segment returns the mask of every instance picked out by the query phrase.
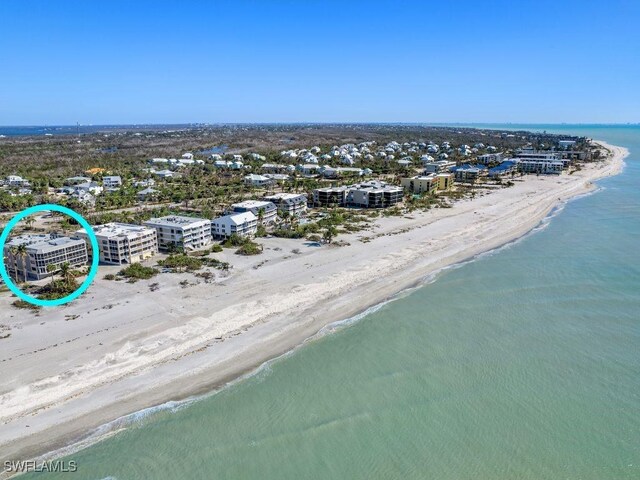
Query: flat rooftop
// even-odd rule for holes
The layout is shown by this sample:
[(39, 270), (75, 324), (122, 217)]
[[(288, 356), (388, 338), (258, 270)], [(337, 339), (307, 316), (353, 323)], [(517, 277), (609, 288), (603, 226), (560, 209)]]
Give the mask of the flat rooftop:
[(435, 173), (430, 175), (417, 175), (409, 178), (413, 180), (434, 180), (436, 177)]
[(306, 195), (304, 194), (296, 194), (292, 193), (278, 192), (280, 193), (276, 193), (265, 196), (264, 199), (269, 201), (276, 200), (283, 200), (296, 199), (302, 197), (306, 197)]
[[(102, 225), (93, 226), (93, 231), (97, 236), (109, 238), (122, 237), (138, 234), (148, 233), (154, 231), (152, 228), (145, 226), (131, 224), (117, 223), (115, 222)], [(79, 234), (84, 234), (86, 233), (85, 229), (81, 229), (76, 232)]]
[(183, 227), (188, 226), (195, 223), (204, 222), (208, 222), (211, 220), (200, 218), (183, 216), (173, 215), (174, 216), (169, 216), (154, 218), (152, 218), (144, 222), (145, 225), (163, 226), (174, 227)]
[(244, 208), (248, 209), (257, 208), (263, 208), (268, 206), (273, 203), (271, 201), (257, 200), (246, 200), (241, 202), (232, 204), (232, 208)]
[(62, 247), (75, 245), (80, 243), (84, 244), (84, 240), (80, 239), (63, 236), (57, 236), (50, 234), (24, 234), (13, 238), (12, 238), (6, 243), (5, 248), (18, 247), (16, 246), (25, 245), (31, 253), (44, 253), (56, 250)]

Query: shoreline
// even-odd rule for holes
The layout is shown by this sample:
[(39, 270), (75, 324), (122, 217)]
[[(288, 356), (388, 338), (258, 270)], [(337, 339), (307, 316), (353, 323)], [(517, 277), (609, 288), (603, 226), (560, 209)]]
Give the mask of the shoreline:
[[(0, 416), (0, 459), (25, 460), (56, 452), (60, 448), (88, 438), (101, 427), (148, 409), (158, 409), (170, 402), (201, 398), (251, 374), (262, 366), (292, 352), (333, 325), (358, 317), (439, 275), (443, 271), (516, 241), (533, 230), (558, 206), (594, 189), (593, 180), (620, 173), (627, 150), (596, 140), (614, 155), (606, 161), (591, 165), (572, 175), (533, 178), (471, 201), (462, 201), (448, 211), (415, 214), (418, 219), (383, 219), (384, 226), (366, 246), (359, 245), (357, 234), (348, 235), (351, 247), (327, 247), (298, 256), (270, 258), (266, 266), (257, 268), (249, 263), (228, 281), (235, 292), (219, 292), (229, 287), (214, 287), (217, 299), (197, 298), (197, 302), (213, 302), (204, 308), (211, 314), (214, 308), (224, 307), (213, 314), (226, 323), (222, 341), (216, 342), (220, 332), (211, 332), (213, 317), (194, 317), (191, 331), (183, 326), (183, 313), (174, 309), (163, 312), (170, 320), (162, 325), (147, 320), (142, 329), (116, 324), (126, 332), (96, 334), (100, 340), (114, 342), (98, 351), (113, 354), (109, 358), (118, 364), (120, 350), (129, 351), (133, 343), (140, 342), (138, 356), (158, 353), (142, 341), (150, 338), (161, 345), (160, 350), (170, 346), (176, 350), (167, 355), (158, 354), (156, 363), (123, 356), (119, 371), (109, 378), (99, 377), (89, 368), (75, 370), (68, 357), (87, 343), (60, 353), (54, 348), (35, 353), (26, 351), (38, 340), (11, 340), (13, 356), (8, 359), (9, 367), (24, 367), (39, 389), (16, 393), (22, 386), (1, 373), (0, 384), (7, 383), (13, 390), (0, 392), (0, 405), (14, 408), (8, 416)], [(35, 371), (40, 363), (67, 358), (59, 368), (49, 367), (52, 373), (66, 368), (79, 379), (87, 377), (86, 386), (60, 399), (60, 392), (67, 384), (50, 381), (40, 383)], [(41, 399), (36, 398), (31, 405), (24, 405), (25, 395), (44, 392)], [(62, 318), (61, 325), (68, 330), (59, 335), (69, 335), (76, 327)], [(79, 301), (76, 310), (85, 311), (93, 298)], [(106, 324), (115, 320), (107, 313), (96, 320)], [(40, 318), (24, 327), (36, 333)], [(167, 336), (166, 331), (182, 328), (179, 335)], [(251, 322), (254, 309), (266, 309)], [(189, 293), (167, 290), (183, 299)], [(179, 340), (192, 341), (185, 350)], [(377, 278), (364, 282), (360, 279), (378, 274)], [(240, 296), (235, 290), (248, 290), (248, 295)], [(130, 366), (131, 373), (123, 374), (124, 368)], [(287, 291), (278, 288), (281, 279)], [(55, 312), (61, 316), (71, 308)], [(85, 354), (85, 362), (95, 354)], [(126, 365), (135, 360), (141, 365)], [(168, 305), (158, 305), (159, 312)], [(12, 310), (18, 316), (26, 314)]]

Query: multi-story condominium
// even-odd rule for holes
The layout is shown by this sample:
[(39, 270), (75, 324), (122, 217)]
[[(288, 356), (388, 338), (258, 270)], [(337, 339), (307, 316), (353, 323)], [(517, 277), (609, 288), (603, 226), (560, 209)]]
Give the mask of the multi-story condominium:
[(103, 177), (103, 185), (105, 189), (109, 190), (118, 189), (121, 185), (122, 187), (122, 180), (120, 176), (107, 176)]
[(316, 206), (350, 206), (366, 208), (381, 208), (396, 204), (402, 201), (403, 195), (403, 191), (402, 187), (390, 185), (385, 182), (377, 181), (371, 181), (349, 186), (320, 188), (313, 191), (313, 204)]
[[(53, 272), (58, 271), (63, 264), (68, 263), (72, 268), (87, 264), (88, 260), (87, 246), (83, 239), (60, 236), (53, 234), (25, 234), (13, 238), (5, 244), (4, 253), (6, 260), (6, 267), (9, 274), (20, 280), (38, 280), (50, 276)], [(15, 250), (23, 244), (25, 248), (24, 254), (20, 254)]]
[(561, 158), (566, 167), (566, 162), (563, 161), (567, 160), (571, 161), (574, 160), (589, 160), (591, 157), (591, 152), (587, 150), (588, 151), (565, 150), (558, 152), (561, 154)]
[(453, 168), (452, 166), (451, 171), (454, 175), (455, 181), (466, 182), (472, 182), (479, 178), (488, 174), (488, 169), (486, 166), (474, 164), (464, 164)]
[(279, 211), (286, 212), (291, 216), (300, 216), (304, 215), (307, 209), (307, 197), (303, 194), (281, 193), (276, 193), (262, 198), (265, 200), (274, 203)]
[(145, 222), (144, 225), (155, 229), (157, 233), (158, 248), (161, 250), (170, 250), (174, 248), (182, 248), (186, 250), (193, 250), (202, 248), (211, 243), (211, 221), (206, 219), (172, 215), (158, 218), (153, 218)]
[(316, 206), (345, 206), (348, 192), (348, 187), (343, 186), (341, 187), (328, 187), (316, 189), (313, 192), (313, 204)]
[(378, 181), (367, 182), (350, 186), (347, 197), (347, 205), (366, 208), (381, 208), (390, 206), (401, 202), (403, 198), (403, 190), (401, 187), (390, 185), (384, 182)]
[(438, 161), (424, 164), (425, 168), (424, 173), (426, 174), (433, 173), (437, 173), (449, 171), (450, 168), (456, 166), (455, 162), (444, 160), (440, 160)]
[(260, 200), (248, 200), (230, 205), (232, 206), (229, 213), (237, 213), (252, 212), (261, 224), (269, 224), (275, 222), (277, 215), (277, 207), (273, 202)]
[(550, 162), (555, 162), (559, 161), (563, 163), (563, 168), (567, 168), (571, 164), (572, 158), (571, 156), (563, 156), (563, 152), (557, 151), (541, 151), (525, 149), (521, 149), (517, 151), (516, 157), (521, 160), (526, 160)]
[(542, 160), (531, 160), (517, 159), (517, 167), (519, 172), (527, 173), (548, 174), (561, 174), (564, 167), (563, 161), (559, 160), (554, 161)]
[(494, 167), (489, 170), (489, 176), (493, 178), (499, 177), (517, 172), (517, 164), (515, 160), (505, 160), (500, 164)]
[(484, 165), (488, 165), (492, 163), (499, 163), (501, 162), (503, 158), (503, 154), (500, 152), (496, 153), (489, 153), (477, 156), (477, 162), (482, 164)]
[(453, 173), (440, 173), (435, 176), (437, 182), (437, 186), (438, 190), (446, 191), (451, 189), (453, 185), (454, 181), (454, 177), (455, 177)]
[(235, 234), (242, 237), (251, 237), (257, 233), (258, 218), (250, 211), (239, 213), (234, 213), (217, 218), (211, 221), (211, 233), (214, 238), (219, 239), (223, 239)]
[[(119, 265), (136, 263), (151, 257), (158, 252), (157, 234), (156, 229), (137, 225), (118, 223), (109, 223), (104, 225), (94, 226), (93, 230), (96, 236), (99, 246), (100, 260), (102, 263)], [(84, 228), (76, 232), (78, 236), (87, 240), (89, 238)]]
[(434, 192), (437, 188), (437, 180), (435, 175), (423, 175), (419, 176), (401, 178), (401, 183), (402, 187), (411, 192), (416, 194), (429, 193)]
[(560, 152), (550, 151), (541, 151), (530, 149), (519, 149), (516, 153), (516, 157), (523, 159), (546, 160), (552, 161), (553, 160), (560, 160), (561, 156)]

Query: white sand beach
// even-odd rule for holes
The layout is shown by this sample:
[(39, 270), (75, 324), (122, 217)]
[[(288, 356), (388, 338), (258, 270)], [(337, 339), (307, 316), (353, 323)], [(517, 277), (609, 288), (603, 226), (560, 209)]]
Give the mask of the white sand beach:
[[(266, 246), (263, 255), (243, 258), (229, 251), (215, 256), (234, 265), (228, 276), (184, 288), (180, 281), (197, 282), (192, 274), (162, 274), (152, 279), (131, 284), (102, 280), (103, 274), (118, 271), (116, 267), (102, 268), (97, 280), (82, 298), (65, 307), (44, 310), (37, 314), (10, 306), (15, 299), (6, 293), (0, 294), (0, 325), (6, 325), (11, 336), (0, 340), (0, 461), (30, 459), (81, 440), (101, 425), (141, 409), (211, 391), (302, 343), (328, 324), (352, 316), (395, 295), (441, 269), (510, 242), (531, 230), (558, 204), (594, 188), (592, 180), (619, 173), (628, 150), (597, 141), (614, 154), (607, 161), (593, 163), (570, 175), (528, 176), (511, 186), (468, 200), (457, 201), (452, 208), (438, 208), (401, 217), (378, 217), (374, 230), (339, 236), (349, 246), (313, 246), (302, 240), (268, 238), (258, 240)], [(149, 283), (159, 283), (157, 291), (150, 291)]]

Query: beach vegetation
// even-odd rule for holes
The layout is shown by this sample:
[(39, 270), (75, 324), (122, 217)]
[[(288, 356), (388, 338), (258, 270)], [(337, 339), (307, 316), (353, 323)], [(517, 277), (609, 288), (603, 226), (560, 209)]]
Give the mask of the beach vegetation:
[(324, 242), (328, 244), (332, 243), (333, 239), (334, 239), (338, 232), (335, 226), (327, 226), (323, 234), (322, 238)]
[(34, 311), (37, 311), (41, 309), (41, 307), (28, 302), (24, 300), (18, 299), (20, 300), (16, 300), (11, 304), (15, 307), (21, 309), (26, 309)]
[[(65, 297), (77, 290), (79, 286), (75, 279), (70, 266), (67, 262), (66, 262), (57, 267), (52, 264), (46, 265), (47, 272), (51, 273), (51, 282), (38, 289), (36, 293), (39, 299), (52, 300)], [(60, 278), (56, 278), (56, 273), (58, 274)]]
[(202, 259), (204, 265), (221, 270), (226, 271), (228, 271), (231, 267), (231, 266), (228, 262), (224, 262), (214, 258), (207, 257)]
[(235, 253), (239, 255), (257, 255), (263, 252), (263, 246), (255, 242), (249, 240), (242, 245), (238, 249)]
[(125, 278), (129, 280), (137, 281), (138, 280), (149, 279), (153, 277), (158, 274), (158, 270), (152, 267), (143, 266), (142, 264), (138, 263), (134, 263), (119, 271), (118, 276)]
[(204, 261), (202, 258), (189, 256), (185, 254), (175, 254), (170, 256), (163, 260), (158, 261), (158, 265), (162, 267), (170, 270), (175, 273), (180, 273), (188, 270), (189, 272), (198, 270), (202, 268)]
[(242, 246), (247, 240), (246, 238), (234, 233), (234, 234), (230, 235), (223, 243), (222, 245), (226, 248), (232, 248)]

